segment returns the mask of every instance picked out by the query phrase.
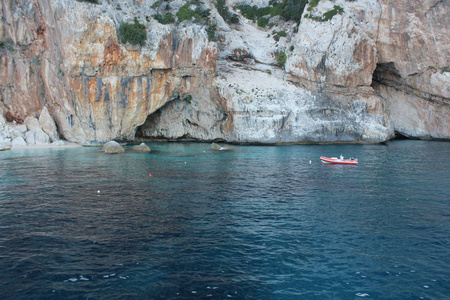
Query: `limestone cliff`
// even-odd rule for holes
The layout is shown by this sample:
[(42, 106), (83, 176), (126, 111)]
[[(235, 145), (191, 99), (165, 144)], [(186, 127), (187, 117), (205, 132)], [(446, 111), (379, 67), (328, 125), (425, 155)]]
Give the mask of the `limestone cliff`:
[[(245, 18), (236, 4), (248, 4), (266, 8), (270, 1), (226, 1), (228, 13), (235, 16), (233, 22), (226, 22), (214, 2), (188, 1), (128, 1), (108, 0), (91, 1), (57, 0), (10, 1), (2, 0), (0, 4), (0, 113), (0, 143), (10, 143), (15, 139), (38, 129), (27, 126), (29, 118), (39, 120), (49, 142), (61, 138), (74, 142), (87, 143), (144, 138), (186, 139), (260, 143), (341, 142), (381, 142), (394, 137), (395, 132), (409, 137), (450, 139), (450, 93), (448, 20), (445, 13), (448, 9), (448, 1), (391, 0), (322, 0), (305, 8), (300, 23), (285, 20), (279, 16), (268, 17), (271, 25), (264, 28)], [(145, 26), (147, 39), (143, 47), (121, 43), (118, 33), (119, 24), (135, 21)], [(198, 12), (209, 11), (208, 22), (159, 22), (156, 17), (169, 13), (175, 16), (183, 7)]]
[(382, 13), (379, 22), (377, 45), (377, 67), (374, 72), (372, 85), (375, 90), (382, 98), (386, 105), (386, 112), (392, 121), (396, 131), (405, 136), (423, 138), (449, 138), (450, 128), (450, 37), (448, 33), (450, 26), (450, 19), (448, 18), (449, 4), (447, 0), (417, 0), (403, 1), (383, 0)]

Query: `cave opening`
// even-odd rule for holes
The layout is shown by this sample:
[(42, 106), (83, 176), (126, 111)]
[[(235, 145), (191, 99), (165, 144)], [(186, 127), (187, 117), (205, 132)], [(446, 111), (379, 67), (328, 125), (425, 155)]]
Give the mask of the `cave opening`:
[(395, 130), (395, 135), (393, 139), (394, 140), (409, 140), (413, 139), (413, 138), (400, 132), (396, 131)]
[(153, 139), (151, 138), (149, 132), (151, 130), (152, 126), (155, 122), (158, 122), (161, 117), (162, 113), (161, 108), (160, 108), (146, 117), (146, 119), (144, 123), (136, 129), (135, 137), (135, 141), (144, 141)]
[(372, 88), (376, 89), (377, 84), (387, 85), (391, 82), (399, 82), (401, 78), (400, 74), (397, 68), (396, 67), (394, 62), (389, 62), (385, 63), (378, 63), (372, 77), (372, 85), (371, 83)]

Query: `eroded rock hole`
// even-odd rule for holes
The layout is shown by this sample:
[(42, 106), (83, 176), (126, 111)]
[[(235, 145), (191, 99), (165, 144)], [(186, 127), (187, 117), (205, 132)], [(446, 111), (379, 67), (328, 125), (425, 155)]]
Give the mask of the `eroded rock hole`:
[(401, 76), (398, 70), (393, 62), (389, 62), (387, 63), (381, 63), (377, 64), (377, 66), (373, 74), (372, 81), (372, 87), (375, 88), (376, 84), (385, 84), (390, 81), (394, 81), (396, 82), (400, 81)]
[(152, 128), (155, 128), (155, 124), (159, 123), (162, 114), (161, 109), (158, 109), (158, 110), (148, 116), (147, 115), (146, 121), (142, 125), (137, 128), (135, 136), (135, 140), (147, 140), (153, 138), (154, 138), (154, 134)]

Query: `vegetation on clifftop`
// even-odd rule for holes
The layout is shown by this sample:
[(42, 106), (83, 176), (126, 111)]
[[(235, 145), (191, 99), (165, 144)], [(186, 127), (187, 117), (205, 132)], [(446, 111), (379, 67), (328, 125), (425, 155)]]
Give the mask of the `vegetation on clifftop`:
[(177, 18), (178, 18), (178, 22), (181, 22), (187, 20), (191, 20), (195, 23), (202, 24), (206, 24), (209, 20), (210, 10), (208, 9), (203, 10), (200, 6), (196, 6), (193, 10), (190, 3), (184, 5), (180, 8), (176, 14)]
[(306, 14), (305, 17), (308, 18), (321, 22), (325, 22), (332, 19), (335, 15), (340, 14), (342, 14), (344, 11), (342, 7), (335, 5), (334, 5), (333, 9), (324, 13), (320, 16), (316, 16), (311, 14)]
[(243, 16), (249, 19), (257, 22), (259, 27), (265, 27), (268, 23), (264, 21), (261, 21), (265, 19), (268, 20), (268, 18), (276, 16), (281, 16), (284, 20), (289, 21), (294, 21), (300, 24), (301, 17), (306, 5), (308, 4), (308, 0), (283, 0), (281, 1), (271, 0), (268, 7), (258, 7), (255, 5), (237, 5), (236, 8), (240, 10)]
[[(210, 19), (210, 9), (202, 9), (202, 2), (198, 0), (190, 0), (182, 6), (176, 12), (170, 11), (171, 9), (169, 3), (159, 9), (166, 11), (162, 14), (158, 12), (154, 17), (158, 22), (165, 25), (167, 24), (180, 23), (184, 21), (190, 21), (197, 24), (205, 25), (205, 28), (209, 41), (217, 41), (216, 32), (216, 25)], [(152, 9), (156, 9), (162, 5), (163, 5), (164, 0), (159, 0), (152, 5)], [(148, 16), (147, 19), (148, 22)]]
[(147, 35), (146, 30), (144, 25), (139, 23), (139, 22), (136, 17), (133, 23), (122, 23), (119, 28), (118, 33), (120, 42), (124, 44), (129, 43), (133, 45), (137, 45), (144, 46), (147, 38)]

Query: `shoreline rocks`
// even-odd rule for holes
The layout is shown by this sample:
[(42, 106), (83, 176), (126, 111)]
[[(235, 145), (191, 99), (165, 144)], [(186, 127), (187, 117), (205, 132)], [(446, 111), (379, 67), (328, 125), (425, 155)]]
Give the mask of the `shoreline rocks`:
[(105, 153), (112, 154), (124, 153), (125, 151), (123, 147), (118, 143), (114, 141), (110, 141), (103, 145), (103, 146), (100, 150), (100, 151), (104, 151)]
[(142, 143), (139, 145), (134, 145), (132, 149), (136, 152), (144, 153), (148, 153), (152, 151), (151, 150), (150, 147), (145, 144), (146, 143)]
[(216, 143), (212, 143), (211, 148), (211, 150), (222, 151), (229, 151), (239, 149), (239, 147), (238, 146), (224, 145), (220, 145)]
[(57, 127), (53, 119), (50, 115), (46, 107), (44, 107), (41, 111), (39, 118), (37, 118), (31, 115), (26, 117), (24, 121), (20, 124), (15, 121), (9, 123), (3, 116), (3, 112), (0, 107), (0, 149), (15, 148), (20, 148), (28, 146), (42, 145), (61, 145), (61, 143), (55, 144), (54, 143), (61, 141), (58, 134)]

